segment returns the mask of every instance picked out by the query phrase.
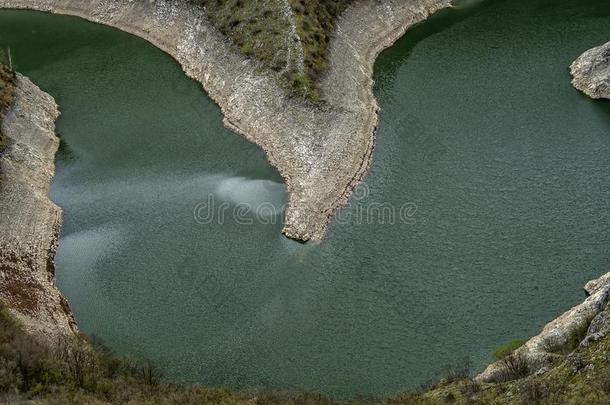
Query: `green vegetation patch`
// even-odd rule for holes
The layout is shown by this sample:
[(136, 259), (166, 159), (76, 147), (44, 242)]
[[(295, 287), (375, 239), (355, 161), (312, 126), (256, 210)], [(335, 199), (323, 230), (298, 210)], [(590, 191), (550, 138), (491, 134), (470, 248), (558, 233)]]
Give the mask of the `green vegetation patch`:
[(330, 41), (335, 29), (335, 23), (340, 14), (344, 11), (353, 0), (288, 0), (294, 12), (296, 22), (297, 30), (302, 42), (303, 46), (305, 70), (306, 74), (311, 80), (316, 81), (327, 68), (327, 54)]
[(274, 70), (280, 71), (287, 66), (289, 57), (286, 38), (290, 28), (286, 18), (282, 12), (280, 0), (192, 0), (197, 4), (204, 7), (213, 25), (232, 40), (246, 56), (253, 56), (260, 60)]
[(525, 344), (527, 340), (519, 339), (515, 339), (505, 344), (500, 346), (493, 352), (493, 356), (495, 360), (500, 360), (505, 358), (511, 354), (517, 349)]
[(335, 22), (337, 18), (353, 0), (190, 0), (199, 6), (203, 6), (212, 24), (231, 40), (244, 55), (255, 58), (272, 70), (281, 74), (287, 85), (296, 93), (316, 101), (319, 97), (317, 82), (327, 67), (328, 46), (335, 28)]

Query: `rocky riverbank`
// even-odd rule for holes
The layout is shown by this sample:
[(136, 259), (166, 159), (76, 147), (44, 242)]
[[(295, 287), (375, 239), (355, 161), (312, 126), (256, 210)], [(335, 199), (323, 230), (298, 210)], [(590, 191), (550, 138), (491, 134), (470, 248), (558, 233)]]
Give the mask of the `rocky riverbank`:
[(48, 196), (49, 186), (54, 173), (54, 158), (59, 142), (54, 132), (55, 121), (59, 114), (57, 106), (52, 97), (42, 91), (27, 78), (17, 74), (13, 103), (3, 114), (1, 132), (6, 137), (7, 145), (0, 155), (0, 242), (0, 300), (23, 325), (26, 331), (42, 339), (52, 339), (58, 336), (76, 332), (75, 322), (66, 300), (54, 285), (54, 258), (62, 222), (61, 209), (51, 202)]
[[(523, 364), (523, 375), (546, 373), (566, 354), (570, 353), (582, 344), (586, 344), (604, 337), (610, 330), (610, 323), (608, 317), (608, 304), (610, 300), (610, 272), (598, 278), (589, 282), (583, 287), (588, 296), (581, 304), (575, 306), (547, 324), (538, 335), (534, 336), (512, 354), (514, 361)], [(490, 364), (476, 379), (481, 382), (500, 382), (506, 380), (507, 375), (512, 371), (506, 369), (511, 366), (505, 359)], [(601, 322), (605, 323), (603, 336), (599, 334)]]
[(572, 82), (575, 87), (590, 97), (596, 99), (604, 98), (610, 100), (610, 42), (605, 44), (591, 49), (585, 52), (578, 58), (573, 63), (570, 67), (573, 78)]
[(336, 34), (330, 45), (328, 70), (320, 85), (322, 103), (314, 103), (290, 93), (281, 84), (279, 75), (255, 60), (244, 55), (209, 22), (204, 9), (190, 2), (167, 0), (125, 2), (118, 0), (0, 0), (0, 8), (24, 8), (78, 16), (96, 22), (112, 26), (142, 37), (174, 57), (188, 75), (201, 83), (210, 96), (222, 109), (226, 126), (241, 134), (264, 150), (271, 164), (276, 167), (286, 182), (289, 198), (283, 232), (289, 237), (304, 241), (322, 239), (337, 209), (345, 203), (368, 170), (372, 155), (378, 110), (373, 94), (373, 64), (378, 54), (403, 34), (408, 27), (425, 19), (436, 10), (450, 5), (451, 0), (358, 0), (344, 12), (337, 23)]

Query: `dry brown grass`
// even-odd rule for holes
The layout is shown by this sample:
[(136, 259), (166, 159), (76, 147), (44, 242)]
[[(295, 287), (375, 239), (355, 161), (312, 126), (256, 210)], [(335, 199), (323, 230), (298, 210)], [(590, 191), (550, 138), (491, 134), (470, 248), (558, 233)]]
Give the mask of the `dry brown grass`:
[(15, 73), (10, 71), (8, 68), (0, 64), (0, 109), (4, 109), (8, 107), (12, 104), (13, 100), (14, 89), (15, 81)]
[(21, 326), (0, 302), (0, 403), (69, 404), (169, 404), (198, 404), (333, 405), (335, 402), (319, 394), (284, 392), (269, 390), (245, 393), (236, 392), (225, 388), (209, 388), (192, 385), (173, 384), (165, 381), (159, 369), (152, 362), (118, 357), (99, 343), (89, 342), (83, 337), (64, 337), (51, 344), (43, 344), (24, 332)]
[[(14, 96), (15, 80), (15, 73), (10, 71), (6, 66), (0, 64), (0, 128), (1, 130), (2, 119), (2, 115), (5, 110), (12, 104)], [(7, 141), (0, 129), (0, 153), (6, 145)]]

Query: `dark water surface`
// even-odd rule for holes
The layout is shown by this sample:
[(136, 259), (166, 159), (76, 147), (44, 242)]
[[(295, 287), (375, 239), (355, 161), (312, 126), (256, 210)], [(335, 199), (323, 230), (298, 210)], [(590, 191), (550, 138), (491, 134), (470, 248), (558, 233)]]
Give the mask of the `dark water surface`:
[[(182, 380), (242, 388), (261, 386), (322, 391), (340, 397), (389, 394), (414, 386), (467, 356), (478, 369), (491, 359), (489, 353), (502, 342), (535, 334), (545, 323), (583, 298), (582, 284), (608, 270), (610, 247), (610, 105), (586, 99), (570, 86), (567, 67), (582, 51), (610, 40), (610, 1), (572, 0), (515, 0), (486, 2), (444, 12), (413, 30), (377, 62), (377, 95), (383, 108), (374, 167), (351, 207), (344, 209), (326, 241), (317, 246), (297, 244), (280, 236), (280, 216), (264, 211), (263, 221), (245, 225), (252, 212), (235, 222), (230, 213), (237, 206), (281, 207), (286, 198), (281, 180), (258, 149), (222, 127), (220, 111), (168, 56), (136, 37), (77, 19), (20, 11), (0, 11), (0, 46), (10, 45), (19, 69), (56, 98), (63, 112), (57, 127), (64, 141), (51, 196), (65, 210), (65, 225), (57, 259), (59, 286), (69, 299), (83, 332), (95, 335), (119, 352), (153, 359), (170, 375)], [(228, 208), (225, 220), (199, 224), (192, 213), (210, 203)], [(408, 220), (400, 221), (400, 207), (407, 207)]]

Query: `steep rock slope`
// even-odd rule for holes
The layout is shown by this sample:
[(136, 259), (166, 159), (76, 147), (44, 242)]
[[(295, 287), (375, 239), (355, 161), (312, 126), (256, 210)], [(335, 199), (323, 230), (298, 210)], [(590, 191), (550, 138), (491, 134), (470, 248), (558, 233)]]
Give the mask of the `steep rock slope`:
[(54, 259), (59, 231), (62, 223), (61, 210), (47, 198), (49, 187), (54, 171), (54, 158), (59, 142), (54, 133), (54, 123), (59, 113), (53, 98), (40, 90), (27, 78), (17, 74), (13, 104), (3, 113), (1, 129), (7, 143), (0, 157), (0, 300), (20, 320), (27, 331), (43, 339), (51, 339), (59, 335), (76, 332), (75, 323), (66, 301), (54, 285)]
[[(534, 374), (548, 372), (561, 357), (563, 353), (570, 352), (575, 349), (586, 336), (586, 332), (595, 318), (605, 310), (610, 300), (610, 272), (598, 278), (589, 282), (584, 287), (588, 297), (581, 303), (575, 306), (547, 324), (539, 334), (531, 338), (522, 346), (515, 351), (514, 356), (519, 356), (519, 360), (523, 362), (525, 374)], [(507, 361), (501, 360), (489, 365), (482, 373), (477, 376), (477, 380), (483, 382), (501, 382), (506, 378), (507, 370)]]

